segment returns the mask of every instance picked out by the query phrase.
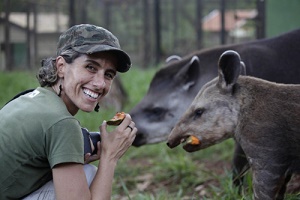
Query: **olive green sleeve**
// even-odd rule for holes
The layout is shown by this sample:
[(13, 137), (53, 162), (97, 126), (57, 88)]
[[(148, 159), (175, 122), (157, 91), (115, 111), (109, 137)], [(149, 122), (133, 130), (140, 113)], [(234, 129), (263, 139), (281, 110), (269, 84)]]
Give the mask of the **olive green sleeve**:
[(51, 168), (58, 164), (63, 163), (67, 163), (71, 162), (76, 163), (84, 163), (83, 137), (81, 132), (81, 128), (78, 121), (73, 118), (68, 118), (60, 121), (55, 124), (47, 131), (45, 141), (46, 139), (46, 146), (45, 150), (48, 157), (49, 163)]

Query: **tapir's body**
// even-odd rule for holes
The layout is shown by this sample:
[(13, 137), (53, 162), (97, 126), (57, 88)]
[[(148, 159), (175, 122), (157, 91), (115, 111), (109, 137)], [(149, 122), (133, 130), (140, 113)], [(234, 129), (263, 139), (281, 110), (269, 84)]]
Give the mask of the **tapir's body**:
[(200, 145), (195, 145), (185, 144), (183, 148), (190, 152), (199, 150), (210, 146), (232, 137), (238, 141), (244, 151), (253, 173), (253, 181), (254, 195), (255, 199), (266, 200), (283, 199), (287, 182), (290, 180), (292, 173), (300, 172), (300, 85), (278, 84), (253, 77), (239, 76), (239, 60), (235, 54), (231, 52), (221, 55), (220, 62), (219, 77), (206, 84), (200, 91), (186, 112), (173, 129), (168, 140), (168, 145), (173, 148), (178, 145), (188, 137), (193, 135), (200, 139)]

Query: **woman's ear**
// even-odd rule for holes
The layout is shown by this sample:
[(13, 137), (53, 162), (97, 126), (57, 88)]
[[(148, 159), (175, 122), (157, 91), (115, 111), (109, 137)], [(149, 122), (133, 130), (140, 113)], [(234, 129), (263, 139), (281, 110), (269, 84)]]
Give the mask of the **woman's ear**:
[(64, 76), (64, 71), (66, 62), (64, 58), (62, 56), (58, 56), (56, 59), (56, 63), (57, 73), (59, 78), (63, 78)]

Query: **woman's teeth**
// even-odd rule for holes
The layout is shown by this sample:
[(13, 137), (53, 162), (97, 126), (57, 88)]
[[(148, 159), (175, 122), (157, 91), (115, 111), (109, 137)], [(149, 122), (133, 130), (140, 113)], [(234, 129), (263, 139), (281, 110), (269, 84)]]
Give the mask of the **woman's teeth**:
[(97, 99), (99, 95), (100, 94), (91, 91), (87, 89), (85, 89), (83, 90), (84, 94), (85, 94), (91, 97), (92, 98)]

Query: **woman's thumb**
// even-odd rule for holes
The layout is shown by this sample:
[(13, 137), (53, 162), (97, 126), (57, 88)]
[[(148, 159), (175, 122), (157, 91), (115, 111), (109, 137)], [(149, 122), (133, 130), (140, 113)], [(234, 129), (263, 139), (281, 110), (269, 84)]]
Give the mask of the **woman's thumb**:
[(104, 132), (106, 133), (107, 124), (105, 120), (104, 120), (100, 127), (99, 128), (101, 133), (105, 133)]

